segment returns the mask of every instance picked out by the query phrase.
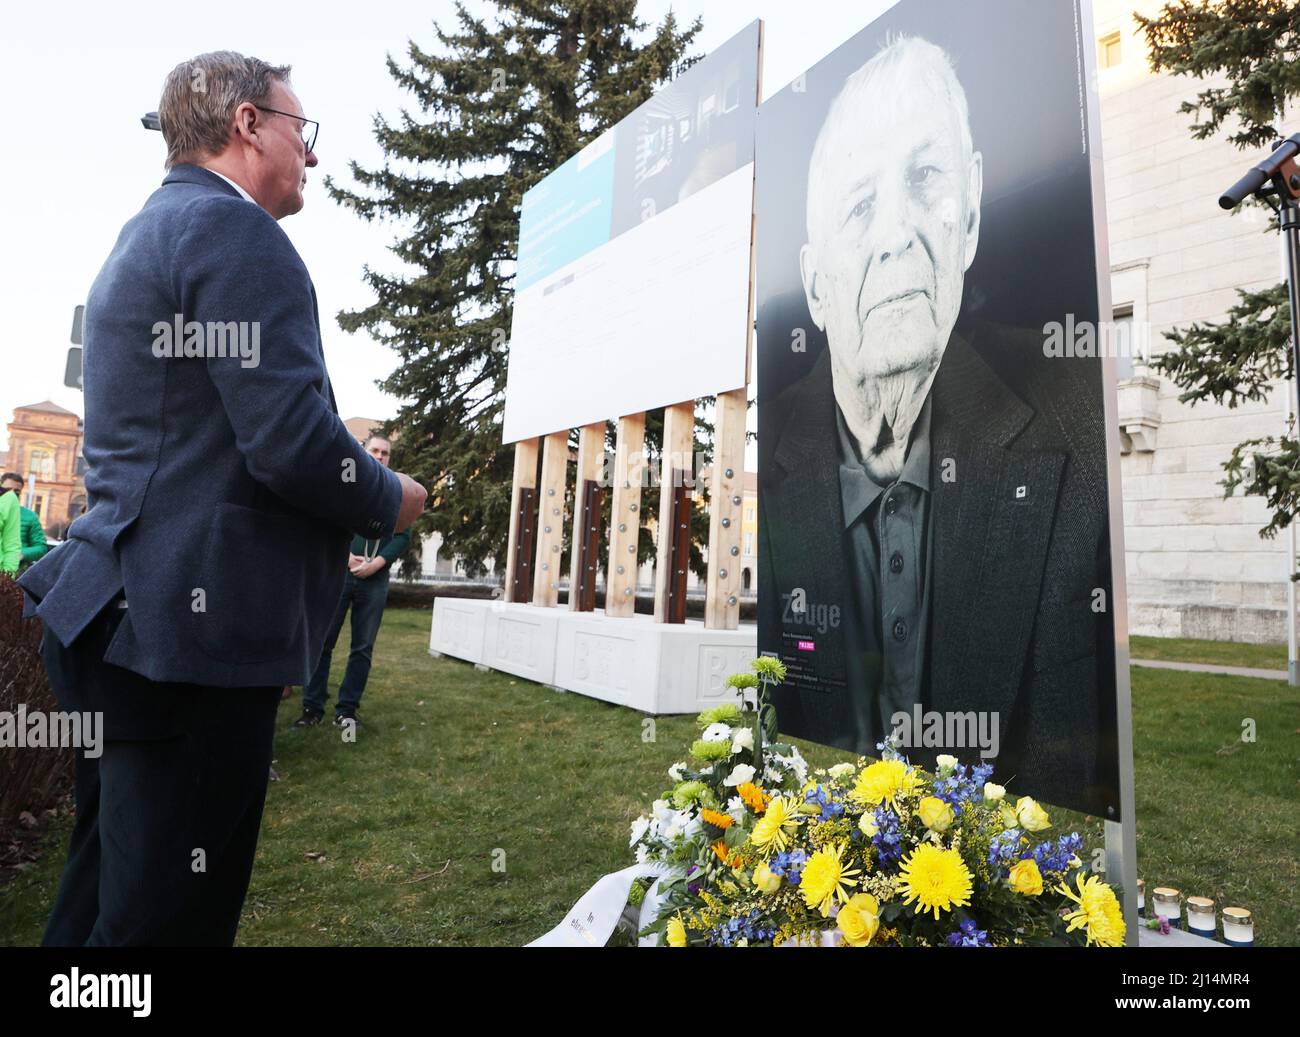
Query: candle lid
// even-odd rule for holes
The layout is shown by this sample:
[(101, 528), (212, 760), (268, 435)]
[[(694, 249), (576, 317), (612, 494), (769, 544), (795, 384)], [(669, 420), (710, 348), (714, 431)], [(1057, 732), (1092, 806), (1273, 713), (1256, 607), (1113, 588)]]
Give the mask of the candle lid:
[(1251, 912), (1246, 909), (1238, 907), (1228, 907), (1223, 910), (1223, 916), (1236, 922), (1248, 922), (1251, 918)]
[(1187, 904), (1190, 909), (1194, 909), (1200, 911), (1213, 911), (1214, 907), (1214, 900), (1204, 897), (1194, 896), (1187, 899)]
[(1153, 895), (1166, 898), (1177, 898), (1181, 895), (1178, 889), (1170, 887), (1158, 887), (1153, 890)]
[(1139, 894), (1144, 893), (1145, 888), (1145, 884), (1143, 880), (1139, 879), (1137, 881), (1137, 890)]

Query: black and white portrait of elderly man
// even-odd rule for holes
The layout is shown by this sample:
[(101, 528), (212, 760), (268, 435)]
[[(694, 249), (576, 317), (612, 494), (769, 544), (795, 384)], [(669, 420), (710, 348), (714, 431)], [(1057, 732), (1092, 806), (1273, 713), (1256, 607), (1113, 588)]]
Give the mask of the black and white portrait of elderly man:
[[(899, 715), (979, 713), (987, 722), (999, 780), (1053, 802), (1112, 803), (1113, 648), (1108, 603), (1110, 580), (1104, 431), (1099, 383), (1072, 360), (1043, 364), (1041, 334), (963, 317), (965, 280), (979, 252), (985, 159), (972, 135), (966, 94), (946, 51), (917, 35), (891, 38), (844, 82), (829, 105), (807, 161), (806, 240), (796, 258), (808, 317), (827, 343), (805, 374), (760, 400), (760, 647), (781, 652), (792, 677), (776, 696), (782, 731), (872, 755)], [(946, 750), (973, 762), (981, 754), (975, 746), (912, 744), (902, 750), (919, 761)], [(1015, 355), (1020, 348), (1028, 360), (1010, 378), (995, 370), (986, 354)]]

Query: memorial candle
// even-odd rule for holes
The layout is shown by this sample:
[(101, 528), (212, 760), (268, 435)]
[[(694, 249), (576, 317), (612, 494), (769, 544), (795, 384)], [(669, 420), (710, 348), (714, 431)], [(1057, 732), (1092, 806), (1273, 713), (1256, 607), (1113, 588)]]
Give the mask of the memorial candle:
[(1165, 917), (1171, 928), (1182, 928), (1181, 901), (1181, 895), (1178, 889), (1170, 887), (1158, 887), (1153, 890), (1152, 907), (1152, 917)]
[(1189, 897), (1187, 903), (1188, 932), (1212, 939), (1216, 938), (1217, 926), (1214, 900), (1204, 897)]
[(1223, 910), (1223, 929), (1224, 941), (1228, 946), (1247, 947), (1253, 946), (1254, 941), (1253, 922), (1251, 912), (1247, 909), (1236, 907), (1228, 907)]
[(1137, 914), (1139, 919), (1145, 918), (1145, 884), (1143, 880), (1139, 879), (1136, 886), (1137, 890)]

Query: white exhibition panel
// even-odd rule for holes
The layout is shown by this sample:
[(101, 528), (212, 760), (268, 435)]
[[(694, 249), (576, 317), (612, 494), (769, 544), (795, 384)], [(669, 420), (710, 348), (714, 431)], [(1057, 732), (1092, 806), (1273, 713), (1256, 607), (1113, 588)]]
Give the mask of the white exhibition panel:
[(753, 173), (752, 161), (515, 294), (502, 442), (509, 443), (664, 405), (738, 388), (746, 384)]
[(699, 620), (680, 624), (656, 624), (650, 616), (612, 618), (599, 611), (587, 613), (486, 600), (438, 597), (435, 602), (430, 652), (459, 658), (551, 686), (653, 714), (690, 714), (737, 697), (724, 683), (730, 674), (747, 670), (757, 653), (756, 628), (752, 624), (737, 630), (709, 630)]

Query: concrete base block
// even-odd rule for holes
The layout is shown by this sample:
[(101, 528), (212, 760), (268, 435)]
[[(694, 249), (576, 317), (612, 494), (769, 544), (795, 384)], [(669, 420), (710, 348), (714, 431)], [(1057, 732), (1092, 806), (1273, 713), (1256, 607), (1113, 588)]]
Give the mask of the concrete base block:
[(647, 615), (611, 619), (602, 612), (582, 613), (476, 599), (437, 598), (435, 605), (429, 651), (465, 659), (478, 665), (530, 679), (559, 691), (571, 691), (652, 714), (689, 714), (738, 697), (724, 682), (730, 674), (747, 669), (757, 653), (755, 625), (747, 624), (736, 630), (708, 630), (699, 620), (680, 624), (659, 624)]

